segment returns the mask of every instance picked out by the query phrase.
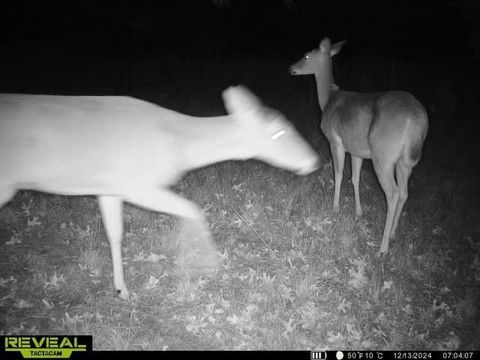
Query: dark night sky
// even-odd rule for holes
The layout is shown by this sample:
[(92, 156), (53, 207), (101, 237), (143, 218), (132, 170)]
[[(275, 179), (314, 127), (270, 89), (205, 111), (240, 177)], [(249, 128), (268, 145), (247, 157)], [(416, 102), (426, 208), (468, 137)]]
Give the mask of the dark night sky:
[[(350, 51), (358, 47), (401, 54), (404, 49), (434, 58), (473, 57), (476, 45), (478, 53), (479, 23), (478, 6), (474, 0), (454, 1), (329, 1), (235, 0), (225, 1), (202, 0), (122, 1), (54, 1), (28, 2), (19, 0), (14, 2), (2, 10), (1, 46), (8, 49), (9, 45), (23, 41), (34, 43), (48, 43), (59, 48), (85, 52), (94, 52), (114, 55), (133, 47), (159, 54), (163, 52), (187, 53), (193, 55), (205, 53), (233, 54), (238, 52), (249, 54), (296, 54), (316, 44), (321, 37), (328, 35), (334, 40), (348, 38)], [(227, 4), (220, 7), (216, 3)]]
[[(178, 105), (156, 98), (155, 93), (164, 91), (179, 100), (178, 89), (185, 90), (187, 83), (193, 95), (210, 91), (211, 98), (217, 98), (221, 89), (236, 82), (258, 87), (254, 82), (268, 71), (263, 81), (265, 93), (274, 92), (282, 87), (294, 86), (300, 82), (289, 83), (288, 66), (317, 44), (326, 35), (333, 41), (346, 39), (347, 43), (336, 63), (341, 70), (337, 79), (340, 85), (356, 91), (375, 91), (393, 88), (413, 91), (423, 101), (429, 102), (445, 77), (451, 94), (459, 94), (459, 90), (478, 91), (474, 79), (479, 76), (478, 65), (480, 55), (480, 0), (381, 1), (261, 0), (170, 0), (66, 1), (50, 0), (36, 1), (17, 0), (2, 4), (0, 31), (0, 92), (131, 95), (158, 102), (167, 107)], [(166, 90), (136, 92), (134, 87), (147, 86), (149, 82)], [(202, 71), (201, 66), (210, 67), (225, 63), (222, 74), (212, 75), (212, 70)], [(151, 64), (149, 69), (137, 70), (141, 62)], [(133, 79), (134, 69), (143, 79)], [(253, 68), (261, 62), (265, 68)], [(382, 65), (384, 70), (378, 71), (377, 65)], [(397, 64), (406, 64), (401, 70)], [(464, 85), (467, 79), (471, 85)]]

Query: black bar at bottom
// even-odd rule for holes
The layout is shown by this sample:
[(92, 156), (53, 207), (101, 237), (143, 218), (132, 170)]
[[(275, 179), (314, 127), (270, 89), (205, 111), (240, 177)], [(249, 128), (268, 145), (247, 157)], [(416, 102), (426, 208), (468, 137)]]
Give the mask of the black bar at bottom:
[(342, 351), (312, 351), (310, 354), (310, 360), (389, 360), (471, 360), (480, 360), (480, 352), (476, 351)]
[[(207, 352), (198, 351), (89, 351), (84, 352), (74, 352), (70, 358), (72, 360), (93, 359), (118, 358), (119, 355), (125, 355), (129, 357), (145, 359), (165, 360), (189, 357), (190, 359), (195, 360), (202, 356), (207, 356), (211, 360), (221, 359), (226, 360), (243, 359), (241, 360), (272, 359), (327, 360), (480, 360), (480, 351), (205, 351)], [(5, 360), (10, 359), (21, 360), (23, 359), (21, 354), (17, 352), (8, 352), (0, 351), (0, 359)]]

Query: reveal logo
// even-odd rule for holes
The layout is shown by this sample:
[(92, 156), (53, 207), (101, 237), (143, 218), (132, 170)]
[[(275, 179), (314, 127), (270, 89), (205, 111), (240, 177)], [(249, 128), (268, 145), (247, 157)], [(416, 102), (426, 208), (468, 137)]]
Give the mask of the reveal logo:
[(73, 352), (84, 352), (92, 350), (92, 336), (3, 336), (3, 350), (6, 352), (20, 352), (25, 359), (38, 359), (69, 358)]

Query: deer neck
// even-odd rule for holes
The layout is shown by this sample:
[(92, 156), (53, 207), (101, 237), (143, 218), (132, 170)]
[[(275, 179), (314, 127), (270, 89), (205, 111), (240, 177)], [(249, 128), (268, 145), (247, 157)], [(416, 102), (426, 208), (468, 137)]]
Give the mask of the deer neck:
[(241, 160), (249, 158), (253, 156), (252, 145), (247, 141), (253, 138), (247, 134), (248, 130), (243, 123), (232, 116), (219, 116), (221, 117), (201, 118), (194, 118), (194, 123), (189, 124), (189, 131), (184, 135), (185, 141), (184, 152), (188, 169), (200, 168), (211, 164), (228, 160)]
[(332, 65), (331, 61), (327, 61), (325, 64), (321, 64), (319, 68), (315, 73), (316, 82), (317, 88), (317, 93), (321, 110), (323, 111), (330, 98), (330, 95), (334, 81), (332, 69)]

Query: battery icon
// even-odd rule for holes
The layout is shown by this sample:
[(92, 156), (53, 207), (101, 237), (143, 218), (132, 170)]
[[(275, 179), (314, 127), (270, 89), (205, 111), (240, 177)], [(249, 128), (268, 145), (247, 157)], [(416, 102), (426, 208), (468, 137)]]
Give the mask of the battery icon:
[(327, 359), (327, 353), (324, 351), (312, 351), (311, 354), (311, 360), (322, 360)]

